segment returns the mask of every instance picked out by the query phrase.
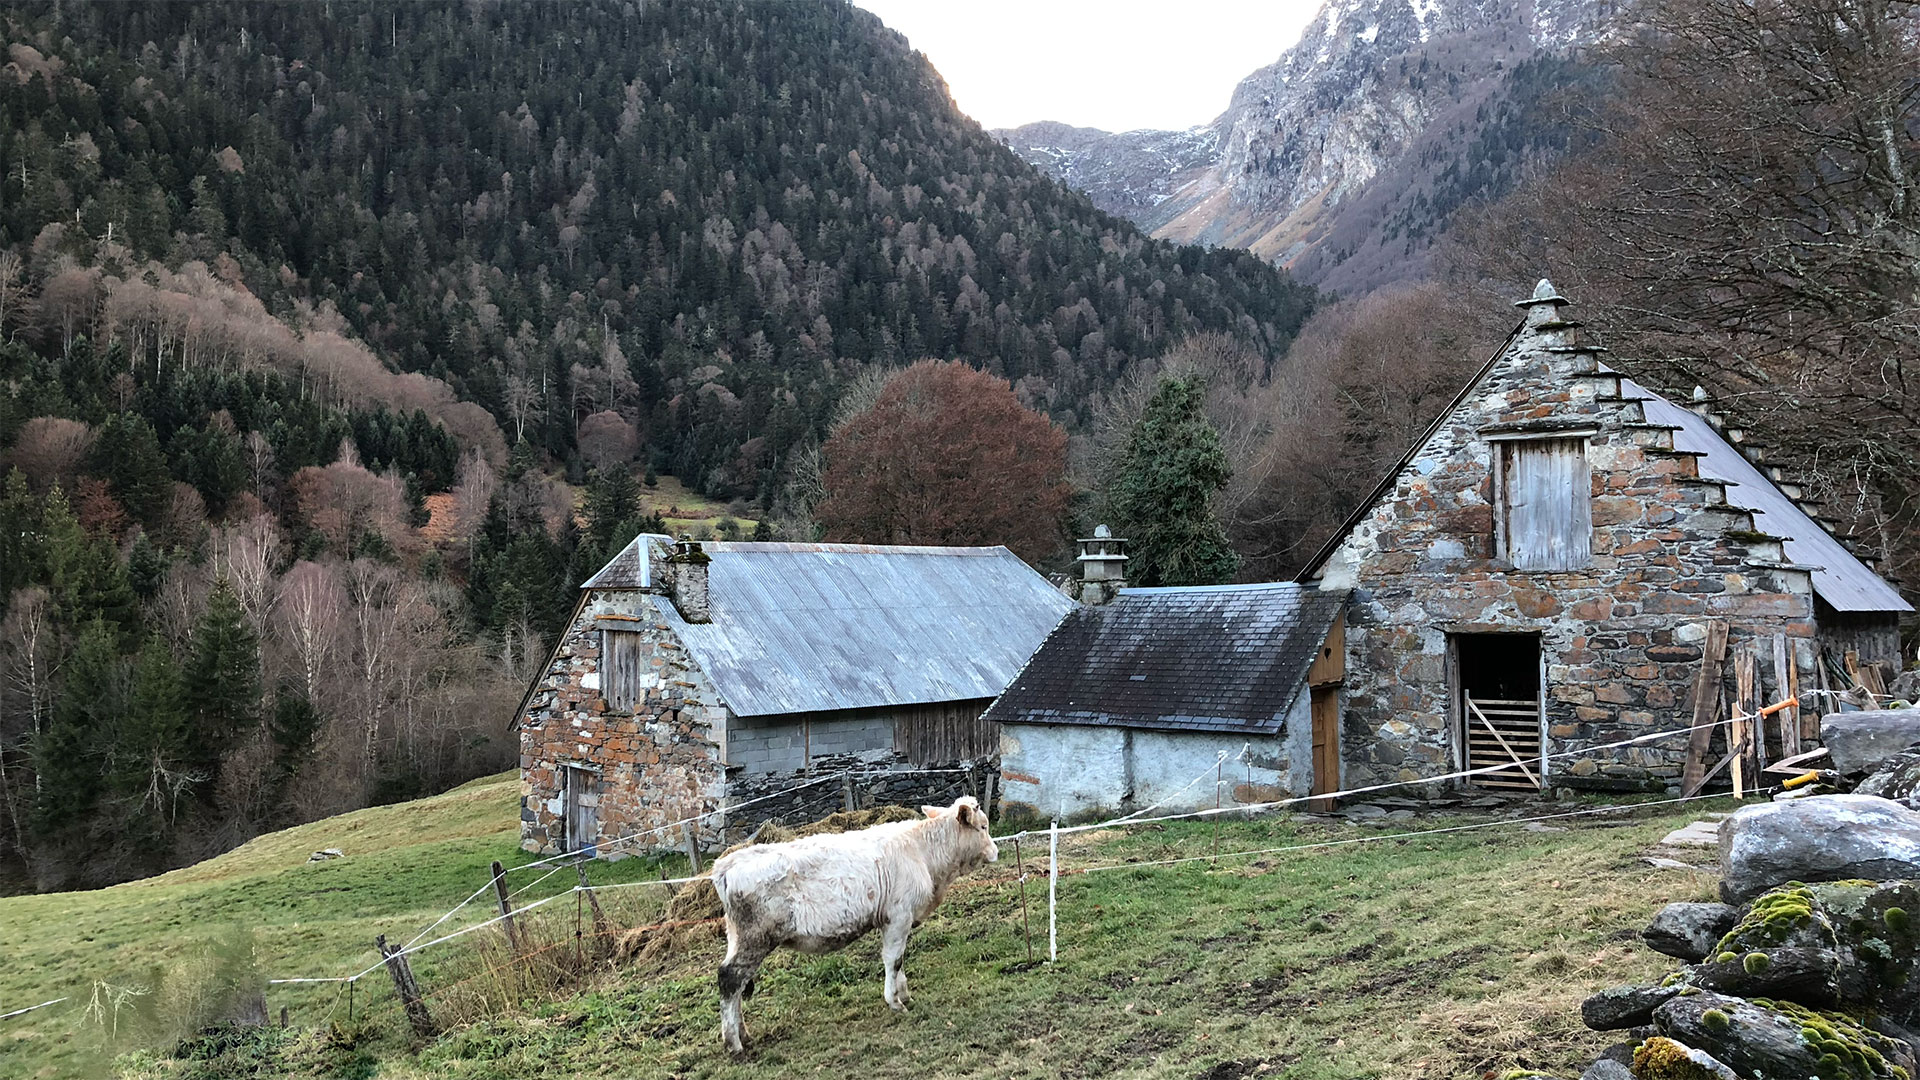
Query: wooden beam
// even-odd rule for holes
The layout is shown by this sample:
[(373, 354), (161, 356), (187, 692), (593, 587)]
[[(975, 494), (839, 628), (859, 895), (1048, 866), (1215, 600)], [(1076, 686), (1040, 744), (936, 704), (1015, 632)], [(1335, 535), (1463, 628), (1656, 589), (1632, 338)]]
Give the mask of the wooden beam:
[(1693, 796), (1706, 783), (1705, 759), (1711, 744), (1713, 728), (1709, 726), (1717, 719), (1720, 690), (1728, 632), (1728, 623), (1716, 620), (1708, 624), (1700, 669), (1694, 688), (1690, 739), (1682, 785), (1682, 796)]
[[(1797, 701), (1794, 673), (1790, 649), (1784, 633), (1777, 633), (1773, 636), (1772, 649), (1776, 693), (1780, 699)], [(1785, 756), (1790, 756), (1801, 752), (1799, 713), (1795, 711), (1781, 718), (1777, 723), (1780, 734), (1781, 753)]]

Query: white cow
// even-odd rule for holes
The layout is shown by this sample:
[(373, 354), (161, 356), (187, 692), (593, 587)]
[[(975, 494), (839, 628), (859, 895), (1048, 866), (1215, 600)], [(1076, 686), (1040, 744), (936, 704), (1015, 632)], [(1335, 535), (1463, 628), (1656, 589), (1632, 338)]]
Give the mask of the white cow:
[(986, 816), (972, 797), (962, 797), (949, 808), (922, 806), (926, 819), (885, 824), (847, 833), (818, 835), (776, 844), (750, 846), (722, 857), (714, 863), (713, 882), (725, 911), (728, 951), (718, 974), (723, 1042), (732, 1053), (743, 1052), (742, 998), (751, 994), (758, 970), (771, 951), (784, 945), (806, 953), (835, 952), (876, 927), (882, 932), (886, 1003), (903, 1011), (910, 1000), (902, 963), (911, 930), (938, 906), (954, 879), (997, 858), (997, 847), (989, 834)]

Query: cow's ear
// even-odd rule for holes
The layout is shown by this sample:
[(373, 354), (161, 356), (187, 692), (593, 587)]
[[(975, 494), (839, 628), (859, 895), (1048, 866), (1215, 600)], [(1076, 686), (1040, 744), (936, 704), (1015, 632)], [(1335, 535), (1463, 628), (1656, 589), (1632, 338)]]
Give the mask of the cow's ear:
[(931, 819), (938, 817), (943, 808), (935, 806), (923, 805), (921, 809), (925, 816)]
[(975, 824), (974, 813), (974, 806), (970, 803), (963, 801), (955, 805), (958, 820), (961, 825), (971, 827)]

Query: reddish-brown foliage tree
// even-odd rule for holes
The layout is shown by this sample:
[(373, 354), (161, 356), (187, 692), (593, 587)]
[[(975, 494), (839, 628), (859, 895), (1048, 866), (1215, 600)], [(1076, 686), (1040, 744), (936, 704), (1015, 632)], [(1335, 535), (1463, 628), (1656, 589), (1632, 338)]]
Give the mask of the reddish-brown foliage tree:
[(577, 439), (582, 457), (592, 467), (603, 470), (631, 462), (638, 449), (638, 433), (634, 426), (612, 410), (603, 410), (589, 415), (578, 424)]
[(93, 432), (86, 423), (58, 417), (35, 417), (22, 425), (13, 448), (4, 455), (4, 463), (19, 467), (35, 490), (43, 492), (56, 485), (71, 490), (93, 440)]
[(106, 482), (94, 477), (82, 477), (76, 486), (75, 499), (76, 516), (80, 524), (88, 533), (117, 540), (131, 521), (124, 509), (111, 493)]
[(400, 547), (406, 532), (406, 501), (401, 485), (392, 478), (379, 476), (352, 462), (343, 460), (324, 467), (304, 467), (291, 478), (289, 486), (299, 511), (310, 527), (323, 535), (334, 552), (351, 553), (364, 533), (379, 533), (391, 546)]
[(1003, 544), (1028, 561), (1042, 560), (1059, 549), (1071, 489), (1065, 478), (1067, 434), (1043, 415), (1021, 406), (1007, 381), (957, 362), (922, 361), (890, 376), (871, 407), (838, 427), (825, 446), (824, 498), (815, 511), (828, 539), (854, 542), (961, 545)]

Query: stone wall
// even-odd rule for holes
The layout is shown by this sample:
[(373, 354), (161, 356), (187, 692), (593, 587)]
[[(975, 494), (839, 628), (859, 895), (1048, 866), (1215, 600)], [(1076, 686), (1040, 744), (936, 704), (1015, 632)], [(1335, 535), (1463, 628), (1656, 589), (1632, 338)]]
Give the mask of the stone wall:
[[(1754, 532), (1751, 515), (1724, 502), (1724, 485), (1699, 477), (1694, 456), (1673, 450), (1672, 429), (1648, 424), (1639, 403), (1623, 399), (1619, 377), (1602, 371), (1552, 302), (1530, 307), (1526, 327), (1348, 535), (1321, 571), (1324, 585), (1354, 589), (1347, 616), (1347, 674), (1343, 697), (1343, 780), (1346, 787), (1443, 774), (1460, 767), (1449, 683), (1449, 634), (1533, 631), (1541, 636), (1549, 754), (1690, 724), (1689, 701), (1709, 620), (1726, 620), (1731, 628), (1730, 654), (1749, 639), (1788, 635), (1803, 684), (1812, 685), (1814, 611), (1809, 572), (1785, 564), (1779, 541)], [(1593, 565), (1566, 572), (1520, 572), (1495, 556), (1491, 434), (1589, 430)], [(1678, 780), (1686, 744), (1684, 736), (1660, 743), (1551, 762), (1551, 782), (1572, 786), (1660, 789)]]
[[(596, 843), (635, 833), (720, 807), (725, 788), (717, 743), (725, 738), (726, 711), (718, 694), (665, 623), (658, 620), (650, 595), (636, 590), (593, 591), (561, 641), (554, 661), (536, 688), (521, 721), (522, 848), (541, 854), (557, 853), (564, 842), (564, 770), (568, 764), (584, 765), (599, 771)], [(609, 627), (641, 634), (645, 697), (630, 714), (611, 710), (603, 695), (600, 674), (601, 630)], [(662, 835), (603, 854), (614, 857), (683, 844), (680, 835)], [(702, 842), (717, 843), (718, 833), (711, 829)]]
[(998, 790), (998, 767), (995, 761), (959, 762), (927, 767), (915, 766), (890, 751), (814, 757), (810, 769), (795, 772), (750, 774), (736, 772), (729, 783), (727, 805), (752, 804), (726, 813), (725, 840), (735, 843), (767, 820), (793, 825), (813, 821), (847, 808), (850, 800), (855, 810), (887, 805), (948, 805), (962, 795), (973, 795), (993, 811), (988, 792)]

